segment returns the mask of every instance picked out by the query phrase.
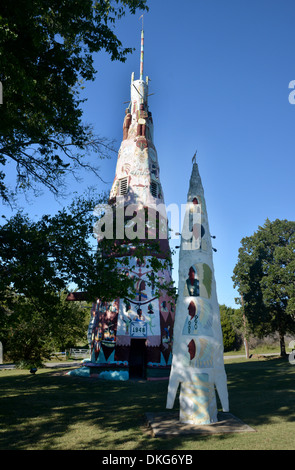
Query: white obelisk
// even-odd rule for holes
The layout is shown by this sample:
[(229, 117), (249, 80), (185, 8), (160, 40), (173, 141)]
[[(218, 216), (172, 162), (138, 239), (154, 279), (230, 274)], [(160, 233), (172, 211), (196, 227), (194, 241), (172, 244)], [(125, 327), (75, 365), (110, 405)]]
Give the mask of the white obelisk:
[(218, 300), (217, 299), (213, 262), (211, 239), (204, 196), (204, 192), (197, 164), (195, 160), (195, 153), (187, 200), (186, 212), (181, 237), (181, 243), (179, 257), (179, 274), (178, 297), (176, 308), (174, 332), (173, 356), (167, 396), (167, 408), (173, 408), (179, 384), (181, 384), (180, 395), (180, 422), (191, 424), (209, 424), (218, 421), (215, 388), (216, 387), (221, 403), (224, 412), (229, 410), (227, 382), (223, 358), (223, 341)]

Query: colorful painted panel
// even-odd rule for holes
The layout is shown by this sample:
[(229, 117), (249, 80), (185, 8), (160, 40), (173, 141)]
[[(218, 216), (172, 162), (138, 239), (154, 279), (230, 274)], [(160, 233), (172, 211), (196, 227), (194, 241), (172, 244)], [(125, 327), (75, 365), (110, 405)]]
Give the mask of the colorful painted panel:
[(213, 421), (217, 421), (217, 409), (214, 385), (209, 380), (209, 375), (205, 373), (203, 374), (197, 374), (192, 377), (192, 381), (182, 383), (180, 393), (180, 421), (187, 424), (197, 425), (202, 424), (209, 424)]

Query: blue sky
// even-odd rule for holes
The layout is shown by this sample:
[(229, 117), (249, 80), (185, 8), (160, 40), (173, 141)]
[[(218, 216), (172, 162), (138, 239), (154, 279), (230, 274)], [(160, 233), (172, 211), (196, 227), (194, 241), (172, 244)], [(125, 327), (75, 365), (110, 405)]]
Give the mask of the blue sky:
[[(145, 43), (144, 75), (151, 77), (149, 106), (154, 122), (154, 139), (160, 167), (160, 176), (166, 204), (185, 204), (191, 170), (192, 156), (197, 148), (197, 159), (205, 193), (211, 234), (217, 236), (212, 245), (218, 250), (213, 256), (219, 303), (234, 307), (237, 293), (233, 288), (232, 276), (242, 238), (253, 234), (266, 220), (285, 219), (294, 220), (294, 195), (295, 147), (294, 140), (295, 106), (289, 103), (289, 82), (295, 79), (295, 59), (294, 54), (295, 34), (294, 21), (295, 7), (294, 0), (167, 0), (148, 0), (150, 10), (144, 17)], [(85, 121), (92, 124), (99, 135), (115, 139), (118, 150), (122, 139), (122, 126), (126, 104), (130, 97), (130, 74), (135, 71), (135, 79), (139, 78), (141, 12), (134, 16), (127, 15), (116, 25), (116, 33), (126, 47), (135, 47), (136, 51), (128, 57), (127, 63), (112, 62), (104, 52), (95, 55), (95, 66), (98, 71), (95, 82), (86, 83), (83, 95), (89, 99), (83, 106)], [(106, 184), (89, 174), (81, 184), (70, 184), (70, 189), (81, 193), (90, 184), (102, 191), (110, 189), (115, 174), (116, 160), (115, 154), (112, 159), (99, 162), (102, 177)], [(20, 197), (20, 202), (31, 216), (56, 212), (67, 200), (58, 201), (45, 192), (43, 196), (26, 201)], [(177, 281), (178, 251), (174, 259), (174, 276)], [(11, 211), (3, 206), (1, 213), (10, 215)]]

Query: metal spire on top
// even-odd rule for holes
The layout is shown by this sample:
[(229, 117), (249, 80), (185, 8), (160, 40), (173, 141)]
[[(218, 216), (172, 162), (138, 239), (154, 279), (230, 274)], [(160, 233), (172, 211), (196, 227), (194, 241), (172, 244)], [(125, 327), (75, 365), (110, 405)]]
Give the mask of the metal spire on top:
[(141, 15), (140, 19), (142, 19), (142, 23), (141, 38), (141, 45), (140, 62), (140, 80), (143, 80), (143, 73), (144, 55), (144, 34), (143, 17), (145, 15)]

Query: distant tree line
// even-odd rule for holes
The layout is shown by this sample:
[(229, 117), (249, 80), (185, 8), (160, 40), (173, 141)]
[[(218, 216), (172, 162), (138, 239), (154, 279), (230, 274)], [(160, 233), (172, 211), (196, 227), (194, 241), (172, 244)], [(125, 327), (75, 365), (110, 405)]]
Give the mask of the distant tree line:
[(255, 335), (259, 338), (264, 338), (270, 335), (278, 334), (280, 343), (280, 353), (282, 357), (286, 356), (285, 335), (295, 335), (295, 222), (277, 219), (272, 222), (267, 219), (264, 225), (257, 230), (253, 235), (242, 239), (238, 257), (238, 261), (234, 269), (233, 282), (240, 295), (239, 301), (245, 318), (248, 334)]

